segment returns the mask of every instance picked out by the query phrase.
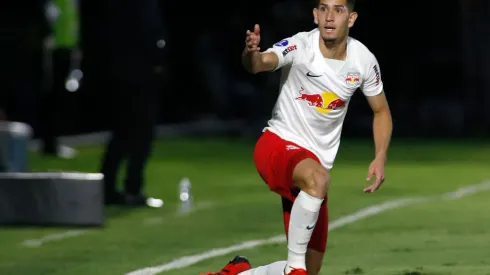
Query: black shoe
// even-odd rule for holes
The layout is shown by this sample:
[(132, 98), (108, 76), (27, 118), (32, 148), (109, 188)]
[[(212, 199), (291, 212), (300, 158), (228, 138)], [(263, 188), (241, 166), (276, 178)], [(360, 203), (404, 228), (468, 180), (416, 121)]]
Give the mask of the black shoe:
[(134, 194), (125, 193), (124, 196), (124, 201), (125, 205), (130, 206), (138, 207), (140, 206), (144, 206), (146, 205), (146, 201), (147, 199), (145, 195), (141, 194), (133, 195)]
[(106, 194), (104, 198), (104, 204), (107, 205), (124, 205), (125, 203), (125, 198), (123, 194), (121, 192), (117, 191), (114, 191), (110, 192), (106, 192)]

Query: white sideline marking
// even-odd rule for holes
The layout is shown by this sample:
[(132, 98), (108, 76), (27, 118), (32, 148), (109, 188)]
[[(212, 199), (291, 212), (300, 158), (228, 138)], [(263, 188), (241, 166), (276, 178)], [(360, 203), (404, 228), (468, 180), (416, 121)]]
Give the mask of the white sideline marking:
[(67, 231), (60, 233), (50, 234), (42, 237), (38, 239), (34, 239), (28, 240), (23, 241), (22, 245), (26, 247), (38, 247), (42, 245), (47, 242), (56, 241), (62, 240), (68, 238), (82, 235), (88, 232), (87, 230), (70, 230), (72, 231)]
[(442, 194), (442, 198), (447, 199), (457, 199), (474, 194), (475, 193), (482, 191), (490, 190), (490, 181), (485, 181), (478, 184), (462, 187), (452, 192), (447, 193), (443, 195)]
[[(351, 214), (332, 221), (329, 223), (329, 231), (340, 228), (368, 217), (376, 215), (388, 210), (397, 208), (401, 208), (411, 204), (420, 203), (437, 199), (457, 199), (474, 194), (480, 191), (490, 190), (490, 181), (486, 181), (481, 183), (460, 188), (454, 191), (437, 196), (417, 197), (394, 200), (366, 207)], [(258, 246), (269, 244), (285, 242), (286, 238), (284, 234), (265, 239), (248, 241), (228, 247), (212, 249), (198, 254), (182, 257), (158, 266), (146, 267), (125, 274), (128, 275), (152, 275), (175, 269), (185, 268), (201, 261), (235, 252), (241, 250), (254, 248)]]
[[(21, 245), (25, 247), (39, 247), (49, 242), (64, 240), (65, 239), (80, 236), (90, 232), (88, 230), (70, 230), (59, 233), (55, 233), (46, 235), (37, 239), (24, 240)], [(195, 206), (189, 212), (181, 214), (177, 213), (173, 216), (178, 217), (184, 217), (187, 215), (198, 211), (215, 207), (215, 203), (211, 201), (206, 201), (202, 202), (197, 202)], [(162, 223), (165, 219), (165, 217), (154, 216), (143, 219), (143, 224), (148, 225), (156, 225)]]

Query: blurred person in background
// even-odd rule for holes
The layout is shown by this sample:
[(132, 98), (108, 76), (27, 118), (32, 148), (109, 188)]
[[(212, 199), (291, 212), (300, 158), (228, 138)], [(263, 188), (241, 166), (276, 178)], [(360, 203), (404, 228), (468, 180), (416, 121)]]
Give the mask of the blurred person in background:
[[(154, 126), (157, 119), (163, 78), (165, 74), (165, 50), (166, 40), (162, 18), (161, 11), (157, 0), (131, 1), (107, 0), (108, 8), (108, 41), (109, 85), (110, 101), (106, 106), (108, 114), (111, 118), (110, 127), (112, 135), (108, 143), (102, 160), (101, 171), (104, 175), (105, 189), (105, 203), (138, 207), (147, 205), (148, 198), (143, 192), (145, 167), (150, 154), (154, 132)], [(123, 192), (117, 190), (116, 180), (119, 168), (124, 160), (127, 160), (126, 173)]]
[[(67, 13), (65, 8), (60, 15), (61, 21), (53, 26), (56, 16), (53, 12), (53, 1), (63, 7), (70, 2), (74, 3), (75, 0), (36, 0), (33, 5), (26, 5), (21, 2), (16, 2), (11, 5), (5, 6), (1, 14), (3, 22), (1, 26), (0, 33), (3, 37), (0, 55), (1, 60), (0, 69), (1, 96), (0, 101), (2, 112), (2, 119), (25, 123), (31, 126), (41, 141), (42, 152), (49, 155), (55, 155), (63, 157), (73, 157), (74, 150), (67, 147), (62, 147), (62, 152), (57, 145), (55, 135), (57, 112), (58, 99), (55, 95), (59, 94), (59, 85), (52, 86), (51, 76), (53, 72), (50, 65), (52, 61), (51, 50), (55, 41), (60, 45), (59, 34), (53, 38), (53, 29), (57, 33), (70, 22), (62, 19), (72, 14)], [(53, 73), (56, 77), (60, 71), (56, 65)], [(60, 63), (57, 52), (55, 54), (55, 65)], [(65, 37), (69, 35), (74, 36), (76, 32), (65, 32)], [(64, 87), (64, 78), (60, 86)]]
[[(60, 121), (59, 112), (62, 102), (63, 93), (67, 91), (67, 81), (73, 69), (78, 69), (81, 56), (78, 46), (79, 38), (79, 27), (78, 4), (78, 0), (52, 0), (47, 3), (45, 9), (46, 16), (51, 25), (52, 33), (47, 37), (45, 45), (45, 88), (41, 102), (39, 121), (40, 125), (39, 130), (40, 137), (42, 141), (42, 152), (46, 155), (56, 156), (64, 158), (71, 158), (76, 155), (76, 151), (72, 148), (65, 146), (61, 146), (58, 142), (57, 137), (59, 134), (59, 125)], [(76, 91), (78, 88), (70, 91)]]

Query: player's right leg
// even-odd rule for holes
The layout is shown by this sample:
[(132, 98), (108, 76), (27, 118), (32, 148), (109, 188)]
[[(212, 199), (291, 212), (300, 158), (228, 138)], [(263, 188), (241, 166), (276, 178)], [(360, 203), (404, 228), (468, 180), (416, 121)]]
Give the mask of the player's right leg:
[[(293, 184), (301, 190), (293, 203), (290, 215), (288, 234), (288, 257), (287, 261), (286, 272), (293, 270), (295, 268), (306, 269), (307, 265), (306, 260), (306, 256), (308, 247), (318, 220), (323, 201), (326, 195), (330, 181), (328, 171), (320, 165), (317, 160), (310, 158), (306, 158), (298, 163), (295, 167), (293, 173)], [(320, 269), (314, 264), (309, 266), (310, 275), (316, 275)]]
[[(326, 250), (328, 234), (328, 214), (327, 199), (326, 196), (320, 208), (318, 219), (309, 242), (307, 251), (306, 256), (306, 264), (307, 270), (309, 275), (318, 275), (320, 271), (323, 261), (324, 254)], [(291, 211), (293, 206), (293, 202), (285, 198), (282, 198), (283, 213), (284, 221), (284, 226), (286, 231), (287, 237), (289, 228), (291, 215)]]
[[(326, 197), (330, 181), (329, 172), (321, 166), (318, 160), (309, 158), (300, 162), (294, 169), (293, 178), (294, 185), (298, 187), (301, 191), (294, 201), (290, 213), (288, 236), (288, 266), (297, 267), (296, 262), (305, 260), (305, 264), (309, 275), (317, 275), (320, 270), (326, 246), (328, 230), (328, 209), (326, 201)], [(315, 199), (323, 199), (319, 207), (316, 203), (313, 209), (311, 202), (309, 206), (306, 210), (304, 205), (307, 195)], [(308, 239), (306, 250), (304, 244), (289, 242), (289, 240), (294, 239), (293, 233)], [(311, 210), (311, 215), (308, 221), (301, 221), (306, 217), (304, 213), (310, 213)], [(304, 225), (310, 222), (315, 225), (306, 226), (306, 231)], [(316, 227), (312, 230), (307, 230), (313, 226)], [(299, 249), (300, 254), (296, 253)]]
[[(265, 132), (257, 143), (254, 155), (254, 160), (259, 173), (271, 190), (277, 193), (292, 203), (287, 229), (288, 237), (288, 259), (286, 269), (286, 274), (295, 274), (292, 270), (304, 270), (302, 274), (306, 274), (306, 256), (308, 245), (317, 222), (322, 204), (325, 208), (324, 200), (329, 186), (329, 175), (327, 170), (322, 167), (317, 157), (309, 151), (293, 143), (284, 140), (270, 132)], [(312, 274), (316, 274), (316, 270), (312, 270)], [(294, 191), (300, 189), (299, 193)]]

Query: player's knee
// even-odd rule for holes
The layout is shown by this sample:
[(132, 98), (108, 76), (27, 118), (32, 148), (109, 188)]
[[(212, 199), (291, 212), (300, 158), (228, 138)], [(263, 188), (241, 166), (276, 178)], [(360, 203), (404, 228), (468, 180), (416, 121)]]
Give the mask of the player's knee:
[(301, 190), (314, 197), (319, 198), (323, 198), (327, 193), (330, 182), (330, 178), (327, 170), (323, 168), (313, 168), (305, 169), (303, 174), (298, 182), (298, 186)]

